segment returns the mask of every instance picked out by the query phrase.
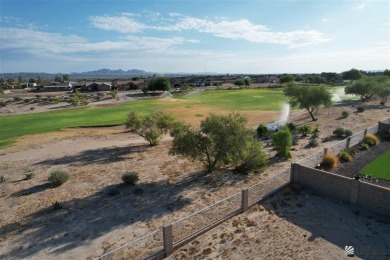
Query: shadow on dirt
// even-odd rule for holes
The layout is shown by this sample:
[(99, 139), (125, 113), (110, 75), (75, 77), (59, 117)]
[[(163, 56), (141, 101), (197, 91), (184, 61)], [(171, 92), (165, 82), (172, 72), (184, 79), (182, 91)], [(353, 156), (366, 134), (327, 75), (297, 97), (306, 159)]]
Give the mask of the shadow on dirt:
[(43, 183), (45, 184), (41, 184), (25, 189), (24, 189), (14, 193), (11, 195), (12, 197), (25, 196), (32, 194), (37, 193), (44, 191), (48, 189), (54, 188), (52, 184), (50, 183)]
[[(355, 256), (364, 259), (368, 258), (377, 259), (388, 259), (390, 243), (389, 237), (390, 227), (389, 223), (384, 225), (385, 217), (342, 201), (337, 201), (329, 198), (316, 195), (309, 190), (304, 189), (295, 193), (290, 190), (288, 194), (281, 191), (260, 204), (281, 218), (311, 233), (304, 236), (307, 241), (317, 243), (314, 241), (324, 239), (338, 247), (340, 251), (340, 256), (346, 256), (345, 251), (345, 246), (354, 246), (355, 250)], [(375, 258), (375, 253), (382, 253), (382, 255), (378, 254)]]
[(114, 163), (125, 160), (127, 155), (134, 153), (144, 152), (151, 147), (146, 144), (141, 145), (136, 145), (120, 147), (111, 147), (95, 149), (83, 151), (77, 154), (53, 159), (44, 160), (35, 164), (36, 165), (60, 165), (65, 164), (82, 165), (95, 164), (93, 163), (101, 164), (105, 164)]
[[(140, 184), (134, 186), (122, 184), (110, 185), (87, 197), (65, 201), (59, 201), (63, 208), (55, 210), (51, 205), (27, 216), (23, 222), (16, 222), (0, 227), (0, 233), (1, 237), (17, 236), (13, 243), (24, 246), (15, 248), (5, 254), (0, 254), (0, 259), (15, 258), (26, 258), (31, 257), (44, 250), (49, 250), (52, 255), (60, 254), (87, 244), (91, 241), (114, 230), (127, 227), (138, 222), (146, 223), (150, 220), (168, 215), (192, 203), (195, 198), (184, 197), (182, 193), (189, 189), (200, 189), (202, 194), (235, 185), (248, 177), (236, 174), (234, 178), (226, 172), (221, 172), (220, 179), (215, 178), (202, 172), (193, 172), (179, 182), (171, 183), (166, 180)], [(23, 195), (28, 192), (38, 192), (46, 187), (46, 183), (23, 191), (15, 195)], [(149, 228), (145, 234), (161, 228), (160, 224)], [(132, 241), (133, 233), (129, 231), (127, 242)], [(231, 181), (223, 183), (225, 179)]]

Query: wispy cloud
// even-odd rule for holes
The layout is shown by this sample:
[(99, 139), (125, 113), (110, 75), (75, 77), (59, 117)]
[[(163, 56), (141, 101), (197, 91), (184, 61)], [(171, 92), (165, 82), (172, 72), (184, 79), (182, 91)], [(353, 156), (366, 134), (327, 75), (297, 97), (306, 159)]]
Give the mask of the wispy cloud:
[(127, 36), (118, 41), (112, 41), (90, 42), (82, 37), (74, 35), (64, 35), (56, 33), (51, 33), (28, 29), (12, 28), (0, 28), (0, 40), (2, 43), (0, 46), (1, 49), (23, 49), (26, 51), (39, 51), (53, 53), (68, 53), (87, 52), (110, 51), (124, 51), (131, 52), (135, 51), (152, 52), (156, 51), (159, 52), (165, 51), (176, 46), (186, 42), (193, 43), (197, 43), (197, 40), (189, 39), (188, 40), (180, 37), (166, 38), (149, 37)]
[(147, 26), (143, 24), (136, 21), (133, 17), (129, 17), (128, 15), (125, 16), (116, 17), (102, 16), (91, 16), (90, 15), (89, 20), (94, 27), (97, 28), (110, 31), (116, 31), (122, 33), (132, 33), (139, 32), (148, 28)]
[(43, 27), (38, 26), (36, 23), (32, 22), (25, 21), (24, 19), (18, 17), (8, 16), (3, 16), (1, 17), (0, 18), (0, 22), (3, 26), (4, 25), (12, 27), (24, 28), (31, 29), (39, 29)]
[(197, 18), (174, 13), (168, 14), (172, 18), (176, 18), (173, 22), (170, 19), (158, 18), (162, 15), (153, 13), (154, 24), (139, 22), (132, 17), (122, 16), (118, 17), (100, 16), (90, 17), (90, 21), (94, 27), (101, 29), (123, 33), (133, 33), (147, 30), (170, 31), (187, 31), (191, 30), (212, 35), (217, 37), (235, 40), (243, 40), (256, 43), (265, 43), (286, 45), (293, 48), (322, 43), (331, 40), (322, 33), (315, 30), (299, 30), (283, 32), (273, 31), (263, 25), (252, 23), (246, 19), (233, 20), (229, 20), (225, 18), (216, 18), (212, 19), (202, 18)]

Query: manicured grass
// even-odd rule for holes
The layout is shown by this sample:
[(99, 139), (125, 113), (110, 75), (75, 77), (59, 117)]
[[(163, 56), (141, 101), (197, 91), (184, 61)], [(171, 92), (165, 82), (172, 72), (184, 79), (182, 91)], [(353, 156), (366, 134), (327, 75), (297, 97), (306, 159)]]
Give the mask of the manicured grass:
[(149, 113), (152, 111), (163, 107), (163, 105), (158, 105), (155, 100), (144, 100), (140, 102), (130, 102), (123, 104), (97, 108), (93, 107), (86, 107), (62, 110), (50, 112), (38, 113), (0, 117), (0, 147), (4, 147), (12, 143), (15, 139), (24, 135), (57, 131), (65, 128), (83, 126), (91, 126), (114, 125), (123, 124), (129, 110), (134, 109), (145, 113)]
[(202, 91), (189, 95), (180, 98), (192, 102), (199, 103), (205, 105), (210, 105), (219, 107), (238, 111), (241, 110), (280, 110), (282, 106), (286, 99), (283, 95), (282, 89), (244, 89), (238, 90), (233, 90)]
[(390, 180), (390, 150), (386, 152), (381, 156), (376, 159), (368, 165), (363, 168), (360, 172), (360, 174), (362, 174), (378, 178), (379, 179)]
[(0, 148), (8, 145), (15, 141), (17, 138), (25, 135), (55, 131), (70, 127), (93, 126), (105, 126), (123, 124), (129, 110), (136, 110), (146, 114), (156, 110), (172, 109), (177, 110), (199, 106), (209, 107), (212, 113), (214, 108), (221, 108), (233, 111), (256, 110), (280, 110), (282, 105), (285, 100), (282, 89), (244, 89), (242, 90), (227, 90), (205, 91), (172, 99), (157, 99), (141, 100), (103, 107), (84, 107), (39, 113), (35, 113), (23, 115), (5, 116), (0, 117)]

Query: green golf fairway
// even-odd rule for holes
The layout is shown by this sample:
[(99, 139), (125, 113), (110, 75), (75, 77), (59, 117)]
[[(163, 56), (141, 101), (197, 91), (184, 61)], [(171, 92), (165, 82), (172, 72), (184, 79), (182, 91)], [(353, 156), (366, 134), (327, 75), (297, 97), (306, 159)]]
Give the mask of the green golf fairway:
[[(184, 105), (189, 106), (203, 105), (209, 107), (211, 112), (216, 108), (222, 108), (234, 111), (253, 110), (279, 110), (285, 99), (283, 95), (282, 89), (273, 90), (267, 89), (250, 89), (248, 90), (226, 90), (204, 91), (181, 97), (169, 99), (154, 99), (140, 100), (100, 107), (81, 107), (47, 112), (8, 116), (4, 116), (0, 117), (0, 148), (8, 145), (15, 141), (17, 138), (25, 135), (57, 131), (65, 128), (87, 126), (106, 126), (124, 124), (127, 113), (131, 110), (136, 110), (142, 113), (149, 113), (156, 110), (173, 109), (182, 110)], [(171, 102), (176, 100), (181, 102)]]

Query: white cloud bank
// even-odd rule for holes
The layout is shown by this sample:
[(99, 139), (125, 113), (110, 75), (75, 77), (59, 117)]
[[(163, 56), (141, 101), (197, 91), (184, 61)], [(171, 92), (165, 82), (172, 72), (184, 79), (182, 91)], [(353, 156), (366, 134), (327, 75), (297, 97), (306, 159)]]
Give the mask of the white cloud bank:
[(136, 21), (133, 17), (127, 15), (123, 14), (119, 17), (101, 16), (93, 16), (89, 17), (90, 22), (95, 28), (123, 33), (133, 33), (147, 30), (168, 31), (185, 31), (192, 30), (197, 32), (210, 34), (219, 37), (234, 40), (243, 40), (256, 43), (263, 43), (287, 45), (292, 48), (319, 44), (330, 40), (322, 33), (315, 30), (299, 30), (284, 32), (275, 32), (263, 25), (254, 24), (246, 19), (232, 20), (228, 20), (224, 18), (208, 19), (203, 19), (175, 14), (170, 14), (170, 17), (177, 19), (169, 22), (166, 22), (171, 19), (161, 18), (160, 24), (155, 15), (152, 25)]
[(164, 51), (186, 42), (192, 43), (196, 43), (198, 40), (189, 39), (187, 40), (181, 37), (165, 38), (128, 36), (119, 41), (112, 41), (90, 42), (86, 39), (82, 37), (74, 35), (64, 35), (56, 33), (49, 33), (30, 29), (10, 28), (0, 28), (0, 49), (22, 49), (28, 51), (39, 51), (53, 53), (68, 53), (89, 52), (112, 51), (128, 51), (126, 52), (139, 51), (150, 52), (157, 51), (159, 52)]

